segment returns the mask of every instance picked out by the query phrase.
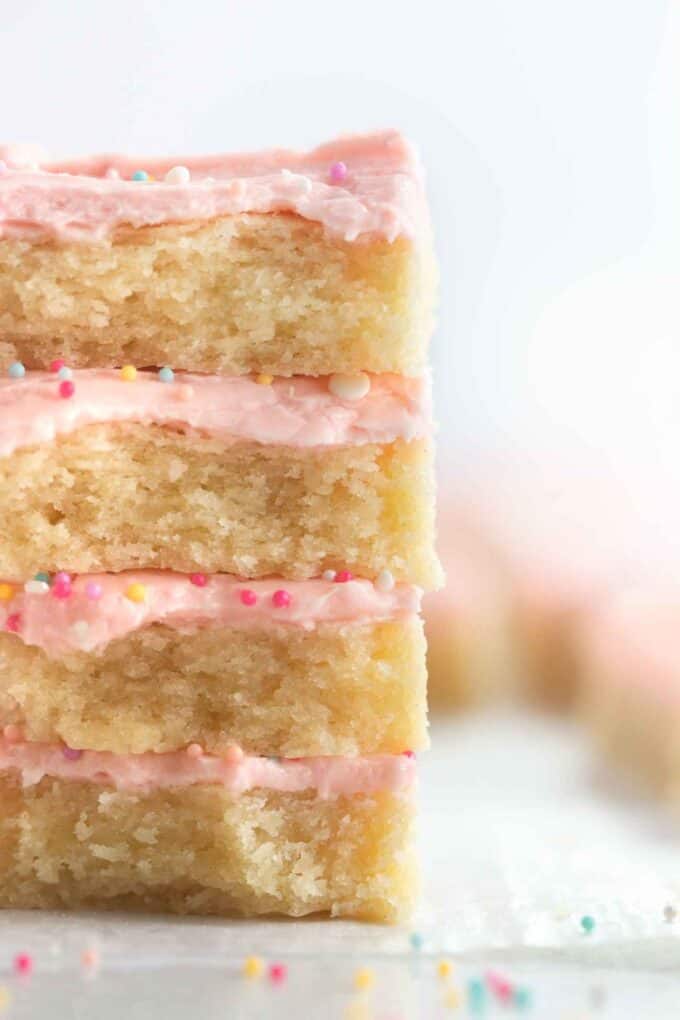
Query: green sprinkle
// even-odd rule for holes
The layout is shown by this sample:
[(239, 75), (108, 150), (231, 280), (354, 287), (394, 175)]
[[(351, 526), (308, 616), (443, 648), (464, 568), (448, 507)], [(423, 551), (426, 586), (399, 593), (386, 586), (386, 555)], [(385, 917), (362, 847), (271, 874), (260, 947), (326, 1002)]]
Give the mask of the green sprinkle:
[(580, 925), (585, 934), (590, 934), (594, 931), (596, 924), (595, 920), (591, 915), (586, 915), (581, 918)]
[(517, 987), (513, 993), (513, 1004), (520, 1009), (528, 1009), (532, 1004), (532, 999), (531, 992), (526, 987)]
[(42, 571), (40, 571), (34, 575), (34, 580), (43, 582), (49, 585), (51, 580), (49, 573)]
[(485, 1011), (486, 1005), (486, 990), (483, 982), (479, 979), (474, 978), (469, 980), (467, 984), (467, 999), (470, 1013), (474, 1015), (480, 1015)]

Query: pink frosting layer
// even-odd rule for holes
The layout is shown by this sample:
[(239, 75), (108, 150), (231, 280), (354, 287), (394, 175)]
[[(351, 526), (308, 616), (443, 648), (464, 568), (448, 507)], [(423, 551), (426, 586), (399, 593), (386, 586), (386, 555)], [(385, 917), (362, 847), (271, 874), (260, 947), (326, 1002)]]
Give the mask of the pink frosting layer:
[(246, 755), (236, 762), (204, 753), (194, 757), (184, 751), (163, 754), (117, 755), (110, 752), (83, 751), (78, 754), (57, 745), (23, 742), (12, 743), (0, 737), (0, 770), (20, 770), (25, 786), (34, 785), (46, 777), (85, 781), (122, 789), (153, 789), (207, 784), (218, 785), (236, 795), (257, 787), (284, 792), (297, 792), (313, 788), (321, 798), (343, 795), (406, 791), (415, 786), (416, 762), (412, 756), (390, 755), (355, 757), (315, 757), (300, 759), (273, 759)]
[[(392, 241), (401, 235), (415, 238), (426, 222), (422, 169), (410, 145), (395, 131), (341, 138), (308, 152), (274, 150), (254, 154), (161, 158), (103, 155), (52, 163), (36, 148), (0, 147), (0, 157), (8, 168), (0, 180), (0, 236), (29, 237), (48, 236), (62, 241), (101, 240), (122, 226), (140, 227), (247, 213), (290, 212), (322, 224), (329, 234), (351, 241), (370, 234)], [(192, 177), (188, 184), (165, 183), (165, 174), (176, 165), (187, 167)], [(332, 164), (345, 163), (347, 176), (335, 183), (330, 172)], [(143, 182), (129, 180), (141, 168), (156, 180)]]
[(431, 417), (429, 381), (387, 374), (372, 377), (369, 393), (357, 400), (342, 399), (330, 392), (328, 377), (276, 378), (269, 386), (247, 376), (224, 377), (178, 373), (173, 383), (162, 383), (155, 372), (139, 372), (135, 381), (126, 383), (116, 370), (73, 370), (74, 396), (61, 398), (57, 376), (44, 372), (28, 372), (22, 379), (0, 378), (0, 456), (8, 456), (18, 448), (49, 441), (88, 425), (115, 422), (135, 422), (195, 431), (226, 441), (250, 441), (263, 444), (308, 447), (388, 443), (400, 438), (408, 440), (429, 434)]
[[(204, 626), (260, 627), (279, 624), (310, 629), (321, 623), (341, 624), (402, 618), (417, 613), (420, 607), (421, 590), (409, 585), (399, 584), (387, 591), (381, 591), (370, 580), (354, 579), (343, 583), (323, 580), (285, 581), (279, 578), (245, 581), (229, 575), (204, 575), (206, 584), (200, 587), (189, 579), (195, 576), (157, 570), (115, 574), (81, 575), (73, 580), (69, 598), (57, 598), (52, 592), (30, 593), (18, 585), (13, 599), (0, 604), (0, 626), (7, 626), (7, 619), (13, 620), (12, 628), (26, 644), (37, 646), (53, 657), (75, 650), (94, 650), (139, 629), (158, 623), (187, 633)], [(132, 601), (124, 594), (134, 582), (145, 586), (145, 599), (141, 602)], [(275, 604), (286, 600), (274, 594), (282, 591), (290, 597), (287, 605)], [(251, 593), (244, 602), (241, 596), (244, 591)], [(90, 597), (96, 585), (98, 598)]]

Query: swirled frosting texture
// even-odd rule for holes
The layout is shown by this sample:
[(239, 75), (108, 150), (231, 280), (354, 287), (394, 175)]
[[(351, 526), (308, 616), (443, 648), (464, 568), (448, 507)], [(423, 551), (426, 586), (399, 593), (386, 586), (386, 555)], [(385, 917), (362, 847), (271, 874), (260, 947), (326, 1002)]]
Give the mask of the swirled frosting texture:
[[(7, 168), (0, 179), (0, 237), (36, 238), (47, 237), (63, 242), (104, 240), (121, 227), (136, 228), (251, 213), (289, 212), (322, 224), (328, 234), (350, 242), (362, 237), (381, 237), (391, 242), (400, 236), (416, 238), (427, 224), (422, 168), (411, 146), (395, 131), (341, 138), (306, 153), (276, 149), (255, 154), (160, 158), (101, 155), (65, 161), (48, 161), (37, 147), (0, 147), (0, 157)], [(175, 165), (187, 166), (192, 177), (188, 184), (166, 183), (165, 174)], [(333, 183), (329, 167), (343, 161), (348, 171), (341, 183)], [(144, 169), (154, 180), (131, 181), (134, 171)]]

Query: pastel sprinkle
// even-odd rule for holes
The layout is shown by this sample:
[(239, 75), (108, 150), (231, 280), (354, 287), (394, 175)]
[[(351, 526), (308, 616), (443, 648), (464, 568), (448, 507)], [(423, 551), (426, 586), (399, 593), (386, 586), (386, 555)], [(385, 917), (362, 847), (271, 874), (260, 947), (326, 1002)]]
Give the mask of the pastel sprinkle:
[(68, 746), (64, 746), (62, 750), (62, 754), (65, 760), (74, 762), (79, 760), (83, 756), (83, 751), (79, 749), (71, 748)]
[(437, 967), (437, 974), (439, 978), (443, 979), (447, 979), (451, 975), (452, 971), (452, 964), (447, 959), (443, 959), (438, 962)]
[(592, 916), (588, 915), (584, 915), (580, 920), (580, 924), (582, 929), (585, 934), (591, 934), (594, 930), (596, 926), (595, 920)]
[(171, 168), (165, 175), (164, 181), (171, 184), (186, 184), (190, 182), (191, 176), (190, 172), (187, 167), (180, 165)]
[(353, 983), (356, 990), (365, 990), (374, 986), (375, 982), (375, 974), (373, 970), (367, 967), (361, 967), (354, 972)]
[(104, 175), (106, 179), (116, 180), (120, 178), (120, 174), (119, 170), (115, 167), (108, 167)]
[(44, 571), (38, 571), (34, 576), (34, 580), (43, 582), (49, 585), (51, 580), (49, 573)]
[(25, 369), (24, 364), (18, 361), (13, 363), (9, 366), (8, 373), (9, 377), (15, 379), (22, 379), (25, 375)]
[(88, 581), (85, 587), (85, 593), (87, 598), (92, 601), (96, 601), (100, 599), (102, 595), (102, 587), (98, 582)]
[(281, 963), (272, 963), (269, 967), (269, 978), (272, 983), (277, 984), (281, 984), (286, 980), (287, 974), (287, 968), (285, 964)]
[(0, 585), (0, 601), (9, 601), (13, 598), (15, 590), (13, 586), (3, 581)]
[(15, 973), (26, 976), (31, 974), (34, 968), (34, 961), (32, 956), (27, 953), (19, 953), (14, 957), (13, 966)]
[(192, 743), (187, 746), (186, 751), (187, 756), (191, 758), (196, 759), (200, 758), (203, 754), (203, 750), (202, 746), (198, 743)]
[(421, 933), (417, 932), (412, 932), (409, 937), (409, 941), (412, 948), (418, 950), (422, 949), (424, 943), (424, 939)]
[(173, 382), (175, 378), (173, 370), (169, 366), (165, 366), (160, 368), (158, 372), (158, 377), (161, 382), (168, 384)]
[(71, 585), (71, 579), (70, 575), (64, 572), (60, 572), (55, 575), (51, 589), (52, 596), (59, 599), (65, 599), (70, 597), (72, 592)]
[(0, 986), (0, 1010), (4, 1010), (11, 1002), (11, 998), (10, 994), (8, 990), (5, 986)]
[(49, 370), (51, 373), (56, 374), (65, 366), (65, 359), (62, 358), (58, 358), (51, 361), (49, 366)]
[(80, 959), (82, 967), (87, 970), (92, 970), (98, 968), (100, 961), (100, 956), (99, 951), (95, 948), (89, 948), (82, 951), (81, 954)]
[(73, 397), (75, 390), (75, 384), (70, 380), (63, 380), (59, 386), (59, 394), (61, 398), (66, 399)]
[(333, 580), (337, 583), (345, 583), (349, 582), (353, 580), (353, 574), (347, 570), (343, 570), (336, 573)]
[(369, 376), (365, 373), (352, 374), (332, 374), (329, 379), (328, 386), (329, 391), (335, 396), (342, 400), (353, 401), (361, 399), (367, 395), (371, 387), (371, 381)]
[(143, 170), (138, 170), (133, 173), (131, 178), (133, 181), (142, 182), (147, 181), (149, 176), (147, 172)]
[(513, 993), (513, 988), (510, 982), (501, 975), (494, 972), (488, 972), (486, 976), (486, 981), (489, 988), (499, 1001), (506, 1003), (511, 1000)]
[(58, 370), (57, 375), (58, 379), (63, 380), (68, 380), (72, 379), (73, 372), (68, 366), (63, 366)]
[(257, 595), (254, 590), (248, 589), (242, 589), (240, 593), (240, 599), (242, 604), (248, 606), (254, 606), (257, 602)]
[(19, 632), (21, 624), (21, 616), (17, 612), (8, 616), (5, 623), (5, 627), (8, 632), (15, 633)]
[(256, 383), (260, 385), (271, 385), (273, 381), (273, 376), (269, 374), (258, 374), (255, 379)]
[(131, 602), (140, 604), (146, 601), (147, 595), (147, 590), (146, 586), (138, 582), (131, 583), (125, 591), (125, 597)]
[(341, 161), (337, 161), (332, 164), (329, 169), (329, 178), (333, 184), (341, 184), (347, 179), (347, 167), (345, 163)]
[(330, 569), (324, 571), (322, 575), (323, 580), (331, 582), (334, 581), (336, 577), (336, 571)]
[(272, 603), (277, 608), (284, 608), (289, 606), (291, 601), (290, 593), (285, 590), (281, 589), (274, 592), (272, 596)]
[(242, 972), (244, 976), (251, 979), (258, 978), (263, 974), (264, 968), (263, 960), (257, 956), (248, 956), (244, 961), (242, 968)]
[(513, 990), (512, 1001), (515, 1006), (520, 1009), (525, 1009), (530, 1007), (532, 1003), (532, 996), (530, 990), (525, 987), (518, 987)]
[(459, 992), (456, 988), (451, 988), (446, 991), (444, 999), (445, 1006), (450, 1009), (458, 1009), (461, 1003), (461, 997)]
[(478, 1015), (484, 1011), (486, 1003), (486, 991), (483, 983), (480, 979), (473, 978), (468, 981), (467, 986), (467, 998), (470, 1012)]
[(192, 584), (198, 587), (205, 587), (207, 583), (207, 576), (203, 573), (193, 573), (189, 575), (189, 579)]
[(406, 757), (410, 759), (415, 759), (416, 756), (414, 751), (412, 750), (406, 750), (402, 752), (402, 756)]
[(390, 571), (385, 569), (379, 573), (375, 581), (375, 587), (380, 591), (386, 593), (392, 591), (395, 585), (394, 577)]
[(49, 591), (49, 584), (41, 580), (31, 579), (24, 584), (24, 590), (27, 594), (38, 595), (46, 595)]
[(239, 745), (235, 744), (227, 747), (223, 755), (224, 759), (228, 764), (233, 765), (239, 764), (244, 759), (244, 753), (242, 749)]
[(123, 381), (128, 382), (132, 382), (136, 380), (137, 374), (137, 368), (133, 365), (128, 364), (123, 366), (120, 370), (120, 376)]

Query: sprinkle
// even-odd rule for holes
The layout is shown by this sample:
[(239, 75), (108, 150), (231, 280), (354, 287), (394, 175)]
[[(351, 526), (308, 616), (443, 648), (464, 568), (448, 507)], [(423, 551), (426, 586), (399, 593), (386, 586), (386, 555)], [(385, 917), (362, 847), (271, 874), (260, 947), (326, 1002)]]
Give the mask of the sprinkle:
[(389, 570), (383, 569), (378, 575), (375, 581), (375, 587), (380, 591), (386, 593), (392, 591), (395, 585), (394, 577)]
[(149, 176), (147, 172), (143, 170), (136, 170), (132, 175), (131, 179), (134, 181), (141, 182), (148, 181)]
[(341, 161), (337, 161), (332, 164), (329, 169), (329, 175), (330, 181), (334, 184), (341, 184), (347, 179), (347, 168), (345, 163)]
[(32, 956), (27, 953), (19, 953), (14, 957), (13, 966), (15, 973), (22, 975), (29, 975), (32, 973), (34, 966), (34, 961)]
[(243, 589), (240, 593), (240, 599), (243, 605), (250, 606), (254, 606), (257, 602), (257, 595), (254, 590), (248, 589)]
[(255, 378), (256, 383), (260, 385), (271, 385), (273, 381), (273, 376), (269, 374), (258, 374)]
[(238, 744), (227, 746), (223, 756), (227, 764), (234, 765), (238, 764), (244, 759), (244, 753), (242, 749)]
[(89, 631), (89, 623), (85, 620), (80, 619), (74, 622), (70, 628), (70, 632), (75, 640), (79, 643), (84, 642), (87, 638)]
[(9, 366), (8, 373), (9, 377), (15, 379), (22, 379), (25, 375), (25, 369), (24, 364), (18, 361), (13, 363)]
[(9, 601), (13, 598), (15, 590), (13, 586), (3, 581), (0, 585), (0, 601)]
[(281, 589), (274, 592), (272, 596), (272, 603), (277, 608), (284, 608), (289, 606), (291, 601), (290, 593), (285, 590)]
[(474, 1014), (478, 1014), (485, 1010), (486, 998), (486, 991), (482, 981), (476, 978), (468, 980), (467, 987), (467, 996), (470, 1012)]
[(73, 372), (68, 366), (63, 366), (58, 370), (57, 375), (58, 379), (63, 380), (68, 380), (72, 379)]
[(673, 923), (675, 920), (677, 915), (677, 911), (675, 907), (669, 904), (665, 906), (663, 913), (665, 921), (668, 923)]
[(192, 584), (198, 587), (205, 587), (207, 583), (207, 576), (203, 573), (193, 573), (189, 575), (189, 579)]
[(66, 364), (64, 358), (58, 358), (51, 361), (49, 367), (49, 371), (54, 374), (57, 374)]
[(461, 1003), (461, 996), (457, 989), (451, 988), (447, 990), (444, 1001), (445, 1006), (450, 1009), (457, 1009)]
[(41, 580), (32, 579), (24, 584), (24, 590), (27, 594), (40, 595), (46, 595), (49, 591), (49, 584)]
[(136, 380), (137, 374), (137, 368), (133, 365), (128, 364), (123, 366), (120, 370), (120, 376), (123, 381), (128, 382), (132, 382)]
[(20, 614), (16, 613), (8, 616), (5, 623), (5, 627), (8, 632), (14, 633), (18, 633), (21, 625), (21, 618)]
[(51, 589), (51, 593), (54, 598), (65, 599), (70, 597), (72, 592), (71, 585), (71, 578), (69, 574), (64, 572), (59, 572), (55, 575)]
[(502, 976), (494, 972), (488, 972), (486, 975), (486, 982), (489, 988), (500, 1002), (507, 1003), (512, 999), (513, 993), (513, 988), (509, 980)]
[(85, 587), (85, 593), (87, 598), (93, 601), (96, 601), (100, 599), (102, 595), (102, 588), (100, 584), (93, 581), (88, 581)]
[(44, 571), (38, 571), (34, 576), (34, 580), (43, 582), (49, 585), (51, 580), (49, 573)]
[(353, 983), (356, 990), (365, 990), (371, 988), (375, 983), (375, 974), (372, 969), (365, 967), (361, 967), (354, 972)]
[(438, 962), (437, 967), (437, 975), (442, 979), (447, 979), (451, 974), (453, 969), (451, 963), (447, 959), (443, 959)]
[(353, 574), (349, 571), (343, 570), (336, 573), (333, 579), (335, 583), (345, 583), (349, 582), (353, 580)]
[(176, 389), (176, 395), (178, 399), (185, 402), (189, 400), (193, 397), (194, 391), (193, 387), (188, 384), (180, 384)]
[(5, 986), (0, 986), (0, 1010), (4, 1010), (11, 1002), (11, 998), (10, 994), (8, 990)]
[(336, 571), (330, 569), (324, 571), (322, 575), (323, 579), (330, 582), (334, 581), (336, 576)]
[(191, 177), (190, 172), (187, 167), (180, 165), (171, 168), (165, 175), (164, 181), (171, 184), (189, 184)]
[(174, 382), (174, 372), (169, 366), (165, 366), (160, 368), (158, 372), (158, 377), (161, 382), (168, 384)]
[(532, 1002), (532, 996), (530, 991), (525, 987), (518, 987), (514, 989), (512, 1000), (515, 1006), (520, 1009), (525, 1009), (530, 1007)]
[(83, 756), (83, 751), (79, 749), (72, 748), (67, 745), (63, 747), (62, 752), (63, 757), (68, 761), (77, 761)]
[(198, 743), (192, 743), (187, 746), (186, 751), (187, 756), (191, 758), (196, 759), (200, 758), (203, 754), (203, 750), (202, 746)]
[(412, 750), (406, 750), (402, 752), (402, 756), (404, 756), (410, 759), (415, 759), (416, 756), (414, 751)]
[(585, 934), (590, 934), (594, 931), (596, 924), (595, 920), (592, 916), (588, 915), (584, 915), (580, 920), (580, 924), (582, 929)]
[(138, 582), (134, 582), (128, 586), (125, 592), (125, 597), (129, 600), (135, 603), (142, 603), (146, 601), (147, 595), (147, 591), (146, 586)]
[(244, 961), (242, 968), (242, 972), (244, 976), (251, 979), (260, 977), (264, 970), (264, 964), (262, 958), (255, 956), (248, 956)]
[(276, 984), (280, 984), (284, 982), (287, 976), (287, 968), (285, 964), (281, 963), (274, 963), (269, 966), (269, 978), (272, 983)]
[(59, 388), (59, 394), (61, 398), (65, 399), (69, 399), (74, 395), (75, 391), (75, 387), (74, 383), (70, 380), (65, 380), (60, 383)]
[(109, 167), (105, 172), (104, 178), (114, 180), (120, 178), (120, 174), (119, 170), (115, 167)]
[(353, 374), (335, 374), (330, 376), (328, 383), (328, 389), (335, 396), (343, 400), (353, 401), (358, 400), (366, 396), (370, 390), (371, 386), (371, 381), (368, 375), (364, 373)]
[(99, 951), (95, 948), (89, 948), (82, 951), (81, 954), (80, 959), (82, 967), (87, 970), (94, 970), (99, 966), (100, 960), (100, 956)]
[(8, 743), (15, 743), (20, 742), (23, 738), (23, 733), (20, 727), (14, 724), (8, 724), (3, 729), (3, 736)]
[(424, 939), (421, 933), (417, 932), (412, 932), (409, 937), (409, 941), (412, 948), (418, 950), (422, 949), (424, 943)]

